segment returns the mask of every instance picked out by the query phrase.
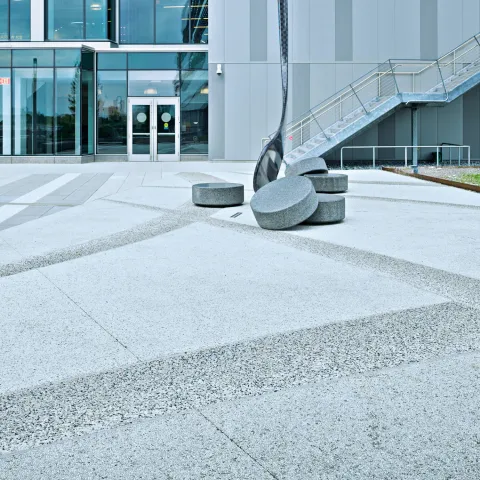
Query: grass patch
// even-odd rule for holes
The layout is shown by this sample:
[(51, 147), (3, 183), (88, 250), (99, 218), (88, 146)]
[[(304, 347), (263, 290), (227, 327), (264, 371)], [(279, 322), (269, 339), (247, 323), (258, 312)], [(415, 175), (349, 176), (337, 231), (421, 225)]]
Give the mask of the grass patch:
[(464, 174), (459, 177), (460, 182), (472, 184), (480, 186), (480, 174), (474, 174), (470, 173), (468, 174)]

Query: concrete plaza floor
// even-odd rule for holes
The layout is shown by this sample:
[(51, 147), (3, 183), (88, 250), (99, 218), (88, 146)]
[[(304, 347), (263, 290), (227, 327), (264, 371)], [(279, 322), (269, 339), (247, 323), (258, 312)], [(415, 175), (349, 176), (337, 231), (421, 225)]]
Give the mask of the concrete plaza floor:
[[(99, 164), (78, 165), (0, 165), (0, 479), (349, 479), (480, 479), (480, 195), (376, 170), (351, 171), (345, 223), (327, 226), (301, 226), (281, 233), (259, 229), (247, 204), (252, 194), (253, 163)], [(222, 210), (194, 207), (190, 201), (192, 183), (227, 180), (246, 184), (246, 204)]]

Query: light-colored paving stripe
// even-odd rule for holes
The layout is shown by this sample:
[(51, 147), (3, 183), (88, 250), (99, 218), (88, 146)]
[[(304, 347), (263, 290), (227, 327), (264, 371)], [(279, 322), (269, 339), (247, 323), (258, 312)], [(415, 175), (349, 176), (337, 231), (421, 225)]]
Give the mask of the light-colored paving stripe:
[(86, 203), (115, 194), (117, 193), (127, 179), (128, 175), (122, 174), (114, 174), (89, 198)]
[[(16, 203), (31, 204), (36, 202), (79, 176), (80, 174), (76, 173), (76, 174), (70, 173), (72, 174), (66, 174), (16, 199)], [(12, 217), (28, 207), (28, 205), (5, 205), (0, 208), (0, 223)]]

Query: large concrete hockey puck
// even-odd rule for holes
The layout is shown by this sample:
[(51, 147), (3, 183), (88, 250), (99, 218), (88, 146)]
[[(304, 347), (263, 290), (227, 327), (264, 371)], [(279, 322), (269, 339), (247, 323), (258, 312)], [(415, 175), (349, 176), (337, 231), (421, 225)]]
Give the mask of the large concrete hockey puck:
[(339, 195), (323, 194), (317, 194), (318, 202), (318, 207), (312, 216), (307, 219), (304, 223), (318, 225), (337, 223), (343, 221), (345, 217), (345, 198)]
[(313, 157), (296, 161), (286, 166), (285, 176), (298, 176), (308, 174), (318, 174), (316, 173), (324, 174), (328, 173), (328, 169), (326, 164), (323, 158), (319, 157)]
[(312, 182), (316, 192), (319, 193), (340, 193), (348, 191), (348, 176), (344, 174), (329, 174), (309, 174), (304, 176)]
[(244, 185), (233, 183), (203, 183), (201, 184), (196, 184), (192, 186), (192, 202), (198, 206), (211, 207), (227, 207), (241, 205), (244, 201)]
[(260, 226), (265, 229), (278, 230), (289, 228), (299, 224), (303, 222), (313, 214), (318, 206), (318, 200), (312, 182), (304, 177), (287, 177), (272, 182), (259, 189), (252, 198), (250, 205), (257, 221)]

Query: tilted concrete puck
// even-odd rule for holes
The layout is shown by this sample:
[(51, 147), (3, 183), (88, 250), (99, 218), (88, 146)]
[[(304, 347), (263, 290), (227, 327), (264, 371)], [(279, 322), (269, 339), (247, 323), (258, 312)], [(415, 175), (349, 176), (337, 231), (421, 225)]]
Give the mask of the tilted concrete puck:
[(323, 158), (319, 157), (312, 157), (296, 161), (286, 166), (285, 176), (298, 176), (313, 173), (322, 173), (324, 174), (328, 173), (328, 168)]
[(297, 176), (283, 178), (272, 182), (259, 189), (252, 198), (250, 205), (257, 221), (260, 226), (265, 229), (278, 230), (289, 228), (299, 224), (303, 222), (313, 214), (318, 206), (318, 200), (312, 182), (305, 177)]
[(336, 174), (330, 173), (328, 174), (309, 174), (304, 176), (312, 182), (316, 192), (319, 193), (340, 193), (348, 191), (348, 176), (344, 174)]
[(317, 194), (318, 202), (318, 207), (312, 216), (307, 219), (304, 223), (308, 224), (319, 225), (337, 223), (343, 221), (345, 218), (345, 198), (339, 195), (323, 194)]
[(244, 185), (233, 183), (203, 183), (201, 184), (196, 184), (192, 186), (192, 201), (195, 205), (207, 207), (227, 207), (241, 205), (244, 201)]

